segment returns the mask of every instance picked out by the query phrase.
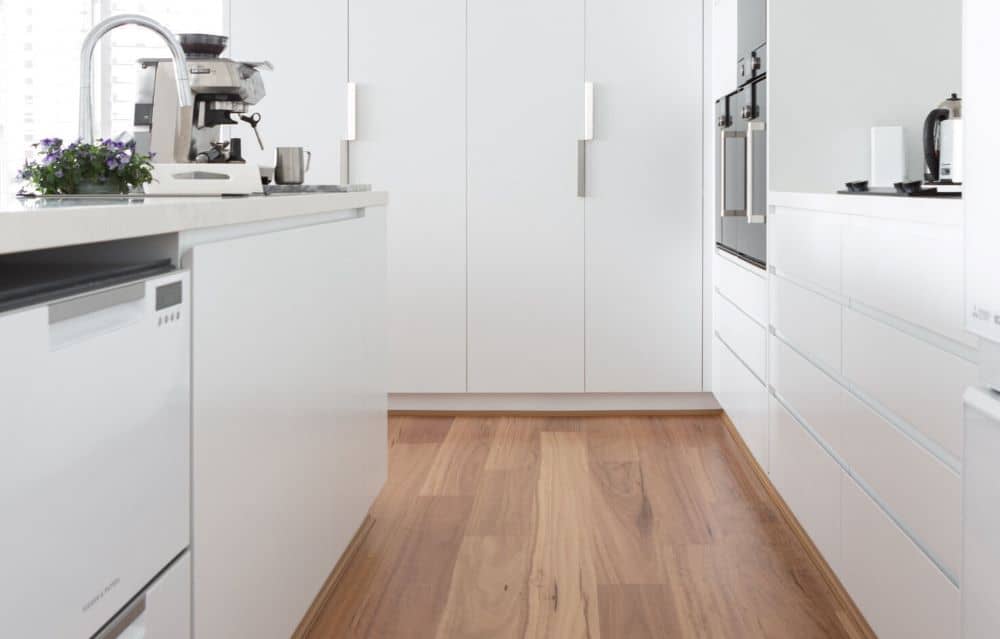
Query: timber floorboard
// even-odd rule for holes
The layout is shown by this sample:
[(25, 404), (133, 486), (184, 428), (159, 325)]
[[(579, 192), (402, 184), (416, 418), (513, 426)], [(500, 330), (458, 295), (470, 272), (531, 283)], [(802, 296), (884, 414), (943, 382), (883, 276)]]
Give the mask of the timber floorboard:
[(537, 638), (543, 639), (746, 638), (760, 637), (798, 639), (857, 636), (847, 614), (763, 488), (717, 416), (659, 417), (419, 417), (390, 417), (390, 477), (372, 510), (375, 521), (311, 628), (310, 639)]

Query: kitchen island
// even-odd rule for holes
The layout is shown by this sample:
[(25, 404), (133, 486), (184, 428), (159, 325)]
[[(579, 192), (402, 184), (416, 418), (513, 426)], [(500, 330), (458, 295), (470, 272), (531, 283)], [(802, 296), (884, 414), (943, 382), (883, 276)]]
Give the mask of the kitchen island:
[[(386, 385), (384, 343), (386, 193), (360, 192), (227, 198), (69, 199), (0, 200), (0, 271), (8, 264), (164, 261), (191, 273), (191, 532), (193, 628), (195, 637), (287, 637), (294, 633), (357, 531), (364, 527), (370, 506), (386, 478)], [(94, 375), (101, 375), (101, 361), (93, 362)]]

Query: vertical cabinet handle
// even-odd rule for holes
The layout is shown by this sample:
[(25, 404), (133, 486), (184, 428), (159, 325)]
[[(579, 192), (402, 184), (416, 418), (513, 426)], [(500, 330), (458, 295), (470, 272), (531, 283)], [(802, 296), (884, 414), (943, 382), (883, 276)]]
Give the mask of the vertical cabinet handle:
[(727, 171), (727, 141), (730, 139), (738, 139), (746, 137), (745, 133), (736, 131), (722, 130), (720, 133), (719, 172), (720, 176), (718, 197), (719, 201), (719, 215), (724, 218), (729, 217), (742, 216), (746, 215), (747, 208), (741, 209), (727, 209), (726, 204), (726, 193), (728, 176)]
[(350, 184), (350, 143), (356, 140), (357, 136), (357, 87), (355, 82), (349, 81), (346, 85), (346, 116), (345, 137), (341, 140), (340, 151), (340, 182), (343, 184)]
[(754, 152), (754, 142), (755, 133), (764, 132), (766, 127), (765, 122), (753, 121), (748, 123), (746, 134), (746, 153), (747, 157), (746, 162), (747, 171), (746, 184), (746, 215), (748, 223), (754, 224), (759, 223), (764, 223), (766, 220), (766, 211), (756, 212), (754, 209), (754, 184), (756, 175), (755, 171)]
[(587, 143), (593, 140), (594, 136), (594, 84), (590, 82), (584, 82), (583, 134), (577, 145), (577, 197), (587, 197), (586, 151)]

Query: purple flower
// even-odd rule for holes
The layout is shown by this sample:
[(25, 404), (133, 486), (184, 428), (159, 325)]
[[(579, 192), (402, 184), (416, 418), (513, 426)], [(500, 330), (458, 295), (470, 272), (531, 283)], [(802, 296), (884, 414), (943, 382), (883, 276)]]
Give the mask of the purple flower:
[(54, 173), (57, 178), (61, 178), (65, 175), (62, 169), (57, 169)]
[(46, 154), (45, 158), (43, 160), (43, 165), (49, 165), (55, 162), (60, 159), (62, 154), (58, 151), (54, 151)]
[(116, 157), (112, 156), (106, 160), (106, 165), (110, 170), (114, 170), (119, 167), (119, 163)]

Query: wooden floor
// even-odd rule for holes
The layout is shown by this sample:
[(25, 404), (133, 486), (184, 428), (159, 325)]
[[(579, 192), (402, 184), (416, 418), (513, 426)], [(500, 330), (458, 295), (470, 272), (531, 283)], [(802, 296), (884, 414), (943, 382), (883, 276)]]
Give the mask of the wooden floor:
[(758, 481), (718, 417), (539, 418), (474, 418), (396, 417), (390, 423), (390, 479), (373, 510), (375, 522), (314, 625), (310, 638), (536, 638), (789, 637), (851, 637), (849, 619)]

